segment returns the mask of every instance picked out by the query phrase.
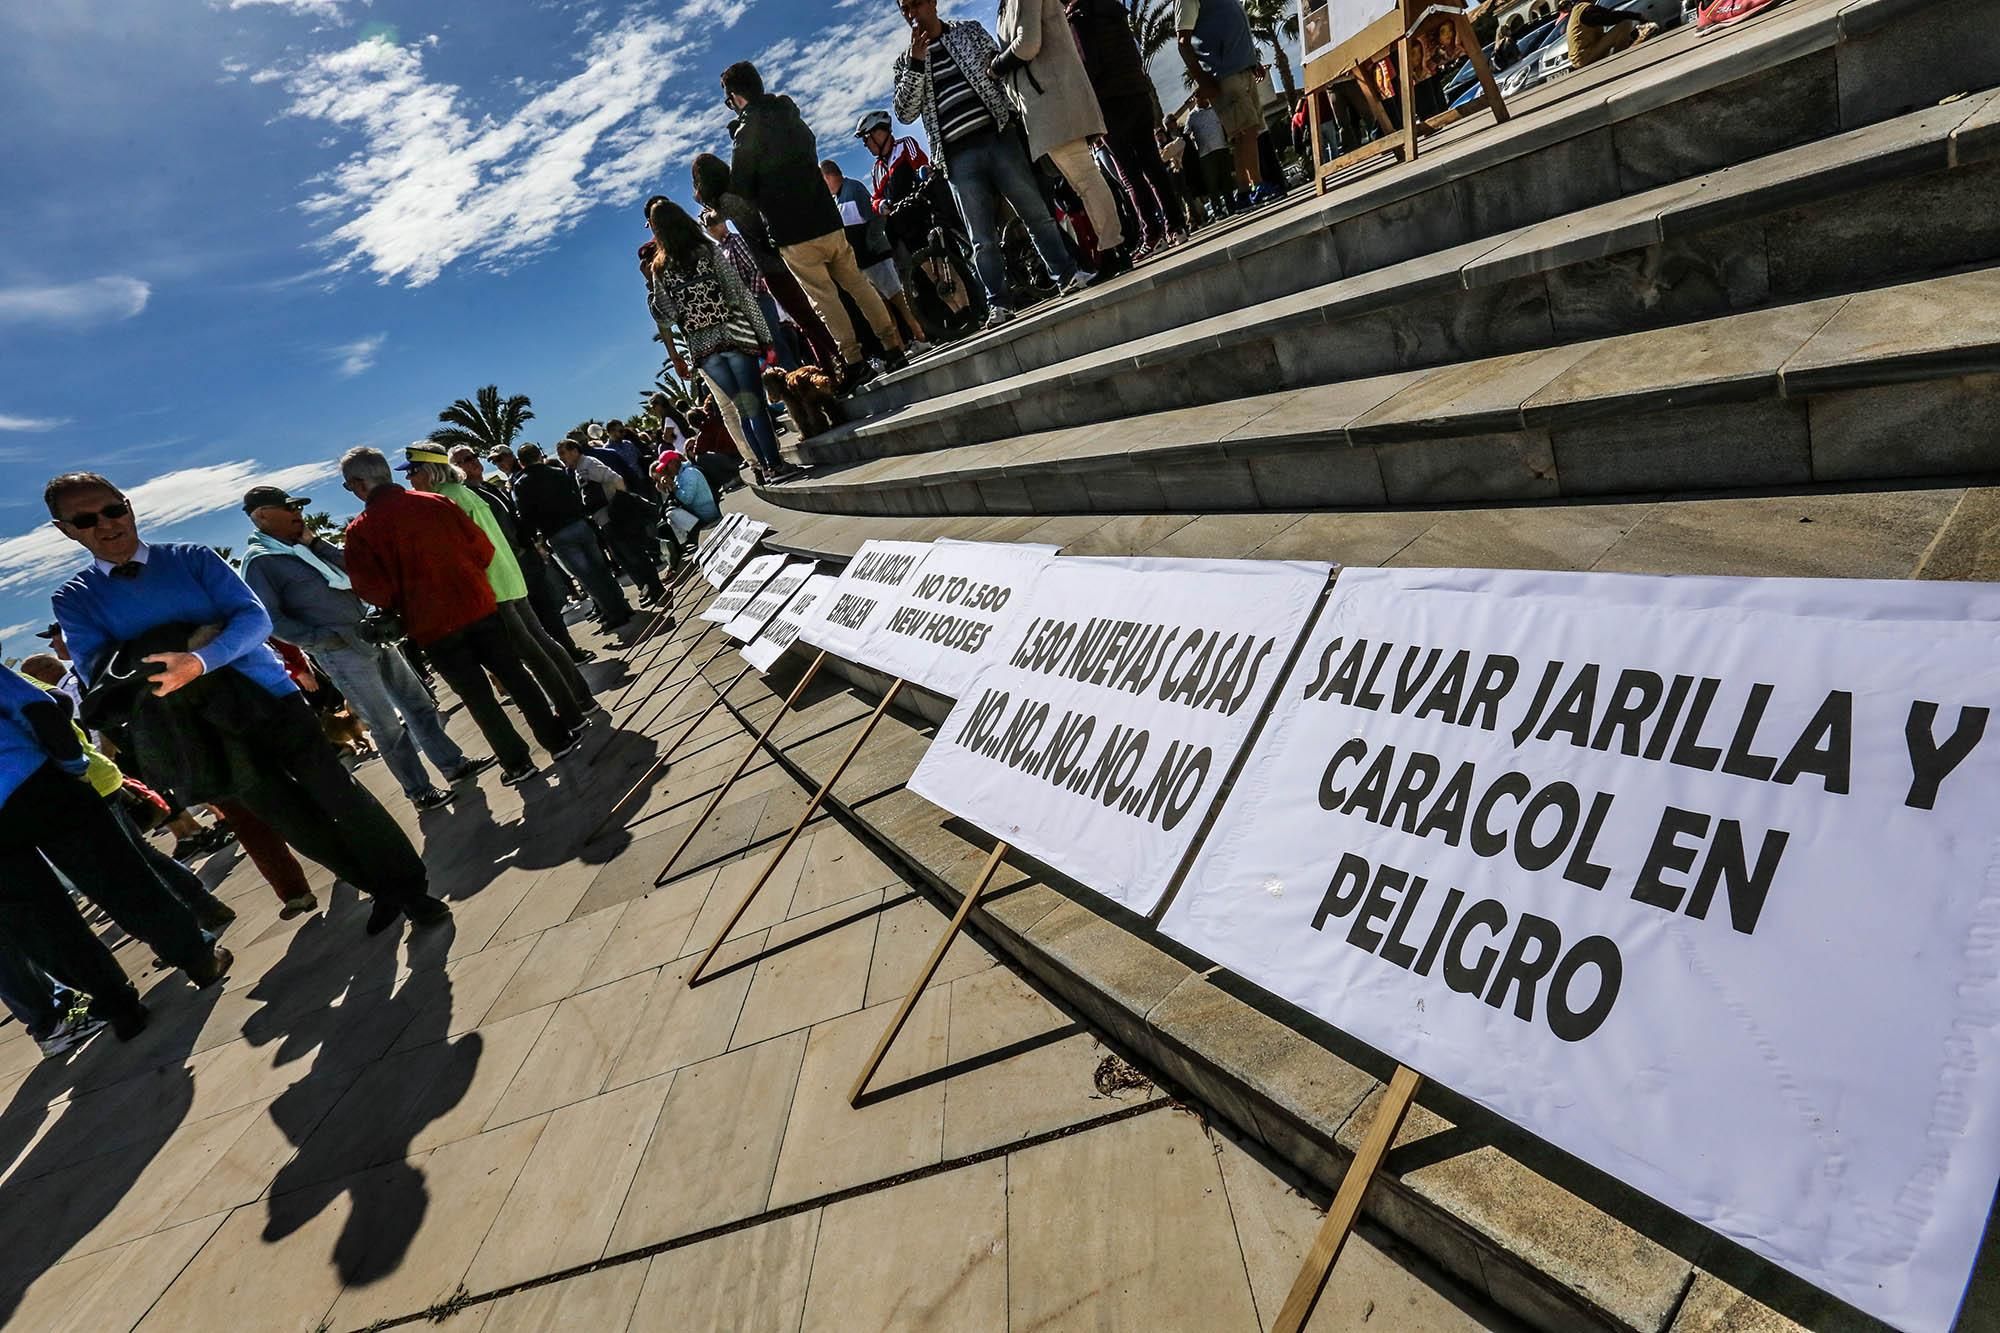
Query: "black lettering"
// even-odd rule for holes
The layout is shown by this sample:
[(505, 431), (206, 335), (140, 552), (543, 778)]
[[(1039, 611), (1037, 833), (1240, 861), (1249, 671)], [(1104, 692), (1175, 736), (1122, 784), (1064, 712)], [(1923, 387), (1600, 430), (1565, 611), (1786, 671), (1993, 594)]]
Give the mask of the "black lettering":
[[(1592, 1035), (1607, 1018), (1616, 1000), (1622, 978), (1622, 959), (1614, 942), (1603, 936), (1590, 936), (1576, 943), (1560, 962), (1551, 981), (1545, 1010), (1548, 1027), (1559, 1039), (1571, 1042), (1580, 1041)], [(1570, 1002), (1570, 990), (1579, 970), (1585, 965), (1595, 965), (1599, 973), (1599, 986), (1590, 1003), (1580, 1009)]]
[(1310, 924), (1316, 930), (1321, 930), (1329, 916), (1343, 917), (1352, 911), (1369, 882), (1369, 863), (1359, 855), (1350, 852), (1343, 854)]
[(1784, 830), (1769, 830), (1765, 835), (1754, 869), (1749, 867), (1740, 822), (1726, 818), (1718, 821), (1716, 832), (1686, 905), (1686, 915), (1704, 920), (1718, 884), (1725, 882), (1732, 926), (1738, 933), (1753, 933), (1790, 834)]
[(1775, 783), (1791, 785), (1803, 772), (1821, 776), (1826, 792), (1847, 795), (1850, 787), (1852, 696), (1849, 691), (1835, 690), (1830, 692), (1795, 744), (1778, 766), (1771, 779)]
[(1386, 919), (1396, 902), (1391, 892), (1408, 882), (1407, 872), (1385, 864), (1377, 867), (1367, 896), (1356, 915), (1347, 936), (1348, 943), (1371, 953), (1381, 944), (1382, 934), (1372, 927), (1372, 922)]
[(1710, 823), (1709, 815), (1668, 806), (1662, 815), (1632, 895), (1634, 900), (1672, 912), (1677, 911), (1687, 888), (1684, 884), (1669, 884), (1663, 877), (1664, 872), (1684, 873), (1693, 866), (1699, 848), (1679, 843), (1682, 835), (1691, 834), (1698, 838), (1705, 833)]
[(1476, 995), (1483, 991), (1500, 952), (1491, 945), (1482, 950), (1475, 963), (1469, 964), (1464, 959), (1464, 946), (1473, 929), (1484, 926), (1496, 933), (1506, 925), (1508, 914), (1502, 904), (1492, 899), (1484, 899), (1475, 903), (1460, 917), (1445, 953), (1443, 975), (1449, 988), (1460, 993)]
[(1939, 704), (1920, 700), (1912, 703), (1906, 722), (1906, 744), (1913, 777), (1905, 799), (1906, 807), (1932, 810), (1942, 782), (1981, 741), (1990, 711), (1985, 707), (1962, 706), (1955, 729), (1941, 746), (1936, 743), (1934, 726)]
[[(1532, 914), (1524, 913), (1517, 918), (1512, 938), (1485, 994), (1485, 1002), (1496, 1010), (1503, 1007), (1509, 989), (1518, 983), (1519, 991), (1514, 1004), (1515, 1017), (1523, 1021), (1533, 1021), (1535, 986), (1555, 965), (1561, 953), (1561, 935), (1554, 922)], [(1532, 958), (1526, 953), (1530, 945), (1538, 946)]]

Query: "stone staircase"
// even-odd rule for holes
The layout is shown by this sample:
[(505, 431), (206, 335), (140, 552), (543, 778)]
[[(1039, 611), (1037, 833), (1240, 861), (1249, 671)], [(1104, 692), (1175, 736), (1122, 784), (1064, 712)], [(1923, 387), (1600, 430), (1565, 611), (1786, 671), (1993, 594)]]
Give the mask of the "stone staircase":
[[(1417, 163), (1358, 172), (1331, 192), (1231, 222), (1109, 284), (927, 357), (860, 396), (865, 418), (790, 447), (815, 473), (732, 501), (775, 525), (773, 546), (838, 561), (869, 537), (1051, 542), (1069, 553), (1332, 559), (1336, 562), (1856, 577), (2000, 577), (2000, 491), (1977, 484), (2000, 471), (2000, 0), (1792, 0), (1713, 37), (1680, 29), (1517, 100), (1506, 126), (1478, 118), (1440, 134)], [(1533, 1328), (1695, 1333), (1879, 1332), (1881, 1326), (1442, 1091), (1411, 1121), (1365, 1206), (1374, 1223)], [(1389, 1065), (1339, 1032), (1176, 950), (1107, 903), (1053, 876), (1028, 874), (972, 917), (983, 936), (1137, 1058), (1329, 1191), (1343, 1171)], [(947, 703), (908, 692), (831, 803), (951, 909), (978, 868), (985, 844), (902, 786)], [(886, 683), (843, 663), (844, 686), (822, 680), (776, 761), (809, 786), (822, 781)], [(2000, 1237), (1990, 1236), (1960, 1330), (2000, 1328)], [(745, 725), (762, 722), (796, 676), (796, 667), (723, 687)]]

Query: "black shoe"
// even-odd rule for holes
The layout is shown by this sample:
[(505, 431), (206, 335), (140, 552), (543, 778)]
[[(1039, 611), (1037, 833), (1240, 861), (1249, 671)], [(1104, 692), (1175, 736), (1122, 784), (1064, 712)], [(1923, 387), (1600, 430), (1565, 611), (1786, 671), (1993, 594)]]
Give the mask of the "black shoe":
[(147, 1008), (142, 1004), (135, 1003), (131, 1010), (113, 1015), (106, 1016), (116, 1039), (121, 1042), (130, 1041), (142, 1033), (147, 1026), (149, 1015)]
[(877, 373), (871, 364), (865, 360), (850, 364), (844, 369), (840, 383), (839, 391), (842, 396), (851, 395), (876, 377)]
[(531, 760), (515, 768), (503, 768), (502, 773), (503, 785), (516, 786), (534, 777), (540, 770)]
[(492, 755), (466, 759), (445, 776), (447, 781), (454, 785), (474, 777), (493, 766), (497, 761)]
[(902, 348), (885, 349), (881, 360), (885, 373), (895, 373), (908, 366), (908, 355)]
[(424, 929), (442, 924), (452, 919), (449, 907), (439, 899), (423, 895), (407, 904), (402, 910), (414, 929)]
[(383, 899), (375, 899), (365, 926), (365, 933), (371, 936), (378, 935), (389, 929), (402, 914), (402, 909), (394, 903)]
[(197, 922), (204, 930), (219, 931), (237, 919), (237, 913), (225, 904), (218, 901), (201, 907), (196, 913)]
[(577, 751), (583, 745), (586, 727), (579, 726), (572, 732), (568, 741), (561, 746), (550, 751), (552, 760), (560, 760)]
[(234, 960), (233, 952), (223, 946), (216, 946), (208, 963), (200, 969), (188, 971), (189, 978), (198, 989), (205, 989), (217, 983), (226, 977)]
[(569, 657), (574, 665), (585, 665), (597, 660), (597, 655), (590, 650), (579, 648), (569, 650)]
[(449, 804), (453, 798), (451, 792), (441, 789), (433, 788), (411, 798), (413, 806), (420, 813), (436, 809)]

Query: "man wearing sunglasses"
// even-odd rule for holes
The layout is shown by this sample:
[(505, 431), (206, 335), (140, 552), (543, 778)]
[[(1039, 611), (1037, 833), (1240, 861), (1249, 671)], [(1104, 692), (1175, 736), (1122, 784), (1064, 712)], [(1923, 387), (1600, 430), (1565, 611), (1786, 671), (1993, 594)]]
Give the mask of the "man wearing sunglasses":
[[(122, 646), (172, 626), (196, 626), (187, 649), (146, 653), (135, 667), (149, 674), (152, 700), (166, 699), (213, 673), (219, 678), (179, 707), (182, 723), (204, 731), (228, 752), (228, 789), (182, 793), (196, 799), (235, 798), (278, 831), (284, 840), (376, 899), (367, 930), (380, 933), (404, 915), (420, 928), (448, 920), (448, 908), (427, 894), (427, 870), (408, 838), (378, 802), (342, 767), (280, 659), (265, 643), (273, 630), (269, 614), (241, 578), (213, 550), (196, 544), (142, 542), (131, 504), (112, 482), (97, 473), (77, 472), (56, 477), (45, 487), (45, 503), (57, 528), (94, 558), (54, 594), (54, 610), (85, 688), (98, 684)], [(227, 700), (241, 700), (243, 682), (260, 691), (256, 741), (242, 741), (240, 718), (221, 715)], [(134, 717), (153, 703), (142, 699)]]

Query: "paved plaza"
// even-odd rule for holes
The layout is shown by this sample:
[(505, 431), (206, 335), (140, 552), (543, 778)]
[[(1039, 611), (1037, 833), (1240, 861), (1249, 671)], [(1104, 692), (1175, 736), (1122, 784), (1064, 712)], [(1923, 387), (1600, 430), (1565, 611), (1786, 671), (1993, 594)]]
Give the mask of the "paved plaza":
[[(199, 993), (126, 940), (117, 955), (148, 991), (152, 1026), (123, 1046), (104, 1033), (71, 1058), (45, 1061), (17, 1025), (1, 1041), (5, 1325), (30, 1330), (363, 1329), (432, 1317), (460, 1330), (1268, 1328), (1321, 1214), (1289, 1181), (1113, 1052), (970, 937), (956, 942), (860, 1111), (846, 1105), (847, 1087), (946, 922), (939, 909), (834, 817), (813, 821), (695, 989), (684, 978), (809, 795), (767, 756), (754, 763), (663, 888), (651, 882), (694, 814), (743, 755), (750, 739), (704, 684), (674, 694), (707, 645), (678, 669), (679, 644), (662, 653), (611, 727), (544, 781), (509, 790), (490, 772), (450, 810), (414, 817), (375, 761), (358, 773), (417, 833), (454, 922), (430, 934), (365, 936), (359, 897), (315, 871), (325, 913), (281, 923), (276, 898), (232, 847), (202, 867), (240, 917), (225, 936), (238, 958), (227, 987)], [(1508, 1328), (1379, 1238), (1350, 1245), (1311, 1328)], [(584, 842), (605, 805), (674, 741), (674, 763), (627, 812), (635, 827)], [(626, 667), (606, 653), (590, 671), (608, 703), (623, 689)], [(461, 710), (451, 730), (474, 743)]]

